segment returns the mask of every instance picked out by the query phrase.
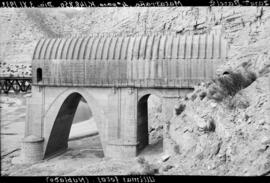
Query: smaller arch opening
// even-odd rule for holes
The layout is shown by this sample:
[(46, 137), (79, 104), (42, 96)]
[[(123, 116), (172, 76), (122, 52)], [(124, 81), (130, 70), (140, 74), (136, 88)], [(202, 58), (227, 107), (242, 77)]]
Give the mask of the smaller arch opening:
[(137, 112), (138, 110), (137, 117), (137, 140), (138, 144), (137, 155), (146, 155), (150, 153), (151, 152), (155, 152), (155, 154), (161, 154), (163, 151), (163, 123), (162, 110), (161, 101), (160, 97), (150, 94), (148, 94), (144, 96), (138, 101)]
[(42, 70), (43, 69), (39, 68), (37, 70), (37, 82), (41, 82), (42, 80)]

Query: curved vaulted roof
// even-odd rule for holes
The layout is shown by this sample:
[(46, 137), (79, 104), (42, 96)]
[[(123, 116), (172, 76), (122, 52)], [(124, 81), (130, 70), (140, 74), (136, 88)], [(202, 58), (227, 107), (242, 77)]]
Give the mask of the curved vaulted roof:
[(67, 59), (70, 60), (79, 60), (83, 59), (92, 60), (116, 60), (151, 59), (186, 59), (190, 58), (199, 59), (205, 59), (210, 58), (215, 59), (226, 57), (226, 42), (224, 42), (221, 35), (211, 34), (207, 35), (190, 35), (186, 36), (176, 35), (168, 35), (136, 36), (128, 36), (124, 37), (118, 36), (99, 36), (79, 37), (60, 39), (43, 39), (39, 41), (35, 49), (33, 57), (34, 60)]

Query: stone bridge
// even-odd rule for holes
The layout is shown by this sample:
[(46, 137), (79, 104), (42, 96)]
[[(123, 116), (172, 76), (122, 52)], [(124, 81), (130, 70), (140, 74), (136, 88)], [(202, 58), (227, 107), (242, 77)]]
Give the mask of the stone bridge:
[[(222, 35), (213, 33), (205, 35), (189, 35), (185, 36), (173, 35), (166, 35), (111, 37), (106, 36), (88, 37), (80, 37), (65, 39), (44, 39), (39, 41), (34, 51), (32, 63), (32, 97), (28, 99), (27, 118), (23, 148), (24, 158), (28, 161), (40, 160), (61, 152), (67, 148), (69, 133), (77, 106), (82, 97), (87, 101), (97, 125), (99, 131), (104, 153), (108, 157), (135, 157), (148, 143), (148, 121), (147, 100), (151, 93), (162, 98), (162, 111), (167, 122), (173, 116), (173, 107), (178, 99), (193, 90), (193, 86), (203, 81), (207, 81), (212, 79), (219, 64), (225, 61), (227, 53), (227, 44)], [(164, 150), (166, 150), (166, 143), (163, 144)]]

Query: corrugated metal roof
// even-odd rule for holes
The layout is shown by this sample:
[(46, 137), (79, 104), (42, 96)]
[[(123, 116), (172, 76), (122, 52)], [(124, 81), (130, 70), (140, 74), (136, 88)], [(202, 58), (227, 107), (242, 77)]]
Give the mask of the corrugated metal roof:
[(156, 59), (212, 59), (225, 58), (227, 53), (226, 42), (220, 34), (211, 34), (207, 35), (188, 35), (184, 36), (178, 35), (155, 35), (133, 36), (117, 36), (99, 36), (79, 37), (60, 39), (43, 39), (38, 42), (35, 49), (33, 57), (34, 60), (62, 59), (71, 60), (79, 60), (83, 59), (90, 60), (134, 60), (141, 60), (145, 59), (149, 60)]

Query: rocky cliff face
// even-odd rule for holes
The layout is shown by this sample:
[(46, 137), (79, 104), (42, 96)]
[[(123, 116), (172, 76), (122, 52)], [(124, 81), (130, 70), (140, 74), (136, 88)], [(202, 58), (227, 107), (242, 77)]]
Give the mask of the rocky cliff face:
[(223, 100), (218, 102), (203, 95), (205, 87), (200, 86), (184, 100), (178, 102), (185, 107), (182, 113), (176, 116), (170, 121), (168, 129), (168, 136), (171, 144), (170, 149), (173, 156), (170, 163), (176, 167), (170, 174), (187, 171), (187, 174), (235, 175), (262, 175), (270, 170), (270, 114), (270, 98), (269, 76), (270, 71), (268, 69), (268, 73), (259, 77), (249, 86), (239, 91), (233, 96), (226, 96)]
[(226, 36), (231, 46), (231, 56), (234, 56), (244, 49), (242, 47), (266, 38), (269, 31), (270, 27), (267, 23), (270, 15), (268, 7), (261, 8), (253, 7), (240, 8), (224, 7), (216, 7), (212, 8), (202, 7), (179, 7), (157, 8), (91, 8), (79, 10), (55, 8), (33, 9), (0, 9), (0, 21), (1, 25), (0, 29), (1, 61), (5, 61), (9, 63), (23, 63), (30, 62), (35, 44), (38, 39), (48, 37), (56, 37), (77, 36), (93, 34), (123, 34), (127, 35), (161, 33), (194, 34), (200, 34), (212, 31), (222, 31)]
[(0, 62), (30, 64), (34, 47), (38, 39), (48, 37), (60, 37), (96, 34), (124, 34), (129, 35), (158, 33), (189, 34), (202, 34), (212, 31), (223, 32), (230, 46), (228, 59), (218, 70), (219, 74), (227, 70), (241, 70), (243, 66), (248, 70), (254, 72), (256, 76), (256, 80), (246, 87), (238, 91), (232, 96), (224, 97), (222, 101), (216, 101), (207, 97), (201, 97), (203, 91), (209, 91), (207, 84), (201, 85), (189, 96), (185, 100), (180, 98), (179, 103), (184, 104), (185, 108), (183, 112), (174, 117), (168, 125), (168, 136), (171, 140), (171, 147), (172, 157), (164, 164), (172, 164), (171, 169), (164, 173), (173, 174), (202, 174), (235, 175), (261, 175), (270, 170), (270, 92), (270, 81), (269, 77), (270, 59), (270, 7), (214, 7), (210, 8), (204, 7), (170, 7), (166, 8), (92, 8), (80, 10), (64, 9), (0, 9)]

